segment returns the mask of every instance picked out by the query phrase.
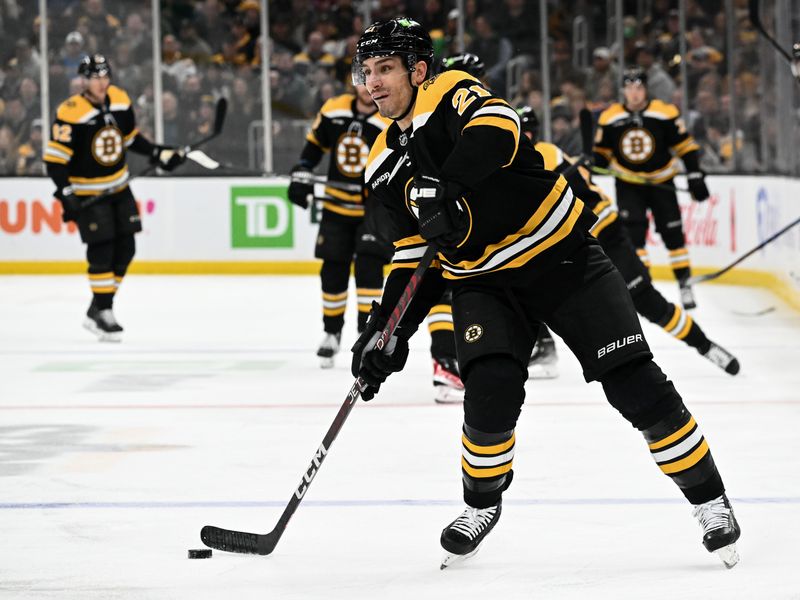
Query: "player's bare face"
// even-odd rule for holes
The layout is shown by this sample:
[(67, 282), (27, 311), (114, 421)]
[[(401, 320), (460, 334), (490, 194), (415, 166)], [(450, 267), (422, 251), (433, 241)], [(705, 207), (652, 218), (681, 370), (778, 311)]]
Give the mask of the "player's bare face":
[(365, 85), (372, 99), (376, 104), (381, 115), (388, 118), (397, 118), (405, 112), (412, 98), (412, 89), (409, 81), (408, 72), (399, 56), (390, 56), (365, 59), (362, 67), (366, 80)]
[(368, 109), (374, 111), (375, 109), (375, 105), (369, 92), (365, 85), (359, 85), (355, 86), (356, 93), (358, 102), (360, 106), (358, 107), (361, 108)]
[(99, 104), (104, 101), (110, 84), (110, 78), (106, 75), (102, 76), (92, 77), (87, 80), (86, 95), (92, 103)]
[(647, 99), (646, 88), (643, 84), (637, 82), (635, 83), (629, 83), (623, 87), (623, 91), (626, 107), (633, 110), (638, 110), (644, 107)]

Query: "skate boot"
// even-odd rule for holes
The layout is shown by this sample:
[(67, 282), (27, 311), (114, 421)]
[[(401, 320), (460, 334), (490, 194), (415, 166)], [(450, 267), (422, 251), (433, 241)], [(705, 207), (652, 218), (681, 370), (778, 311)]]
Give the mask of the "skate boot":
[(464, 385), (460, 378), (456, 359), (451, 357), (441, 357), (437, 358), (433, 358), (433, 381), (435, 393), (435, 402), (440, 403), (463, 403), (464, 399)]
[(444, 569), (454, 564), (475, 555), (484, 539), (496, 524), (501, 513), (502, 500), (495, 505), (485, 509), (479, 509), (468, 506), (460, 516), (446, 527), (442, 532), (440, 542), (446, 553), (439, 569)]
[(732, 375), (736, 375), (740, 369), (740, 365), (735, 356), (714, 342), (710, 342), (710, 348), (701, 356), (703, 356), (726, 372)]
[(100, 309), (93, 304), (91, 304), (87, 312), (83, 325), (88, 330), (97, 336), (100, 341), (109, 342), (120, 342), (123, 329), (117, 322), (113, 313), (112, 309)]
[(549, 334), (538, 338), (535, 345), (528, 363), (528, 369), (529, 377), (533, 379), (550, 379), (558, 377), (558, 370), (557, 365), (558, 359), (553, 338)]
[(320, 365), (322, 369), (332, 368), (334, 365), (334, 356), (338, 353), (340, 346), (341, 332), (331, 333), (326, 333), (318, 348), (317, 355), (320, 359)]
[(684, 309), (689, 310), (696, 308), (696, 300), (693, 291), (692, 287), (685, 282), (680, 282), (679, 286), (681, 303)]
[(741, 531), (727, 496), (723, 495), (706, 503), (695, 506), (693, 513), (703, 530), (703, 538), (702, 543), (709, 552), (716, 552), (722, 561), (728, 569), (733, 568), (738, 563), (739, 559), (735, 543), (740, 536)]

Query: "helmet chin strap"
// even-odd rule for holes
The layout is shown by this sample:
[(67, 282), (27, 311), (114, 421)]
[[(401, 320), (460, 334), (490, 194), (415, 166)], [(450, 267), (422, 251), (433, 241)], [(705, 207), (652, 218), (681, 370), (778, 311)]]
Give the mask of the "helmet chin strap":
[(417, 96), (419, 87), (413, 84), (412, 79), (412, 73), (415, 71), (410, 71), (408, 74), (408, 81), (411, 86), (412, 90), (412, 95), (408, 105), (401, 115), (392, 118), (395, 122), (403, 119), (408, 115), (415, 103)]

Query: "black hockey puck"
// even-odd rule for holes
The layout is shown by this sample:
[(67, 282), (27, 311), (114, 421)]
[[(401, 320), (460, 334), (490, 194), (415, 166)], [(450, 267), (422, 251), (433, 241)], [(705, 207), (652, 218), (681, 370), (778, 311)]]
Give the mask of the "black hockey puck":
[(212, 549), (188, 549), (188, 558), (193, 559), (204, 559), (212, 557)]

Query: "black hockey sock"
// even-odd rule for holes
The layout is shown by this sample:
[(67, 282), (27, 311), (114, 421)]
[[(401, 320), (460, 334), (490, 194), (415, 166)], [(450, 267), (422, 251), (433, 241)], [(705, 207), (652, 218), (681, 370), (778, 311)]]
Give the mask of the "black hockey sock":
[(384, 258), (369, 254), (356, 254), (354, 269), (357, 296), (358, 316), (358, 331), (362, 332), (365, 327), (373, 301), (380, 301), (382, 295)]
[(509, 486), (513, 477), (512, 467), (515, 442), (514, 430), (497, 433), (489, 433), (481, 432), (464, 424), (462, 438), (462, 475), (465, 504), (475, 508), (487, 508), (496, 504), (500, 501), (502, 494)]
[(427, 317), (428, 330), (431, 336), (431, 353), (432, 357), (446, 357), (455, 358), (456, 354), (452, 308), (451, 304), (438, 304), (433, 306)]
[(321, 270), (321, 277), (324, 331), (328, 333), (339, 333), (343, 327), (348, 294), (348, 286), (350, 271), (350, 263), (328, 261), (324, 261)]
[(696, 349), (701, 353), (705, 353), (710, 346), (710, 342), (700, 327), (694, 321), (691, 315), (678, 305), (670, 304), (666, 314), (658, 323), (665, 331), (677, 339)]
[(652, 426), (642, 430), (652, 456), (659, 468), (675, 482), (687, 499), (693, 504), (702, 504), (722, 495), (725, 490), (721, 477), (716, 467), (707, 443), (693, 417), (681, 402), (678, 407)]
[(691, 276), (691, 271), (688, 251), (685, 246), (668, 250), (670, 265), (673, 271), (675, 277), (678, 282), (683, 282)]
[(112, 308), (114, 295), (116, 290), (116, 285), (113, 272), (109, 271), (98, 273), (94, 273), (90, 270), (88, 277), (93, 296), (92, 304), (100, 310), (108, 309)]

